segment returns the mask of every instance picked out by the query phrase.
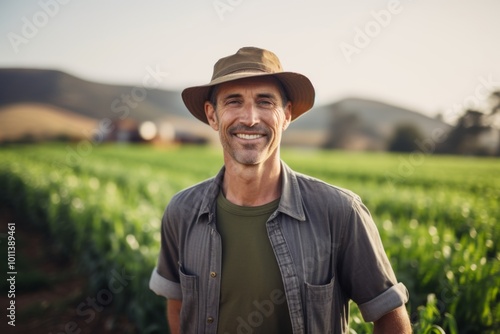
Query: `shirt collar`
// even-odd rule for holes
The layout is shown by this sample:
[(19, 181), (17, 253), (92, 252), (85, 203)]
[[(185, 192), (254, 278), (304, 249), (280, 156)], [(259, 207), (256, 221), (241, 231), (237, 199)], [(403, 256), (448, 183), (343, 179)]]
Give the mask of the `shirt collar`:
[(211, 179), (212, 182), (209, 182), (204, 194), (203, 199), (198, 217), (204, 214), (209, 214), (209, 218), (208, 222), (211, 222), (213, 215), (213, 208), (215, 208), (214, 204), (220, 191), (222, 187), (222, 183), (225, 170), (225, 167), (223, 166), (216, 176)]
[(300, 189), (298, 182), (296, 173), (281, 160), (282, 180), (282, 190), (281, 199), (278, 207), (278, 211), (288, 215), (300, 221), (305, 221), (305, 215), (303, 205), (302, 197)]
[[(280, 202), (277, 210), (300, 221), (305, 221), (305, 216), (300, 188), (298, 182), (296, 173), (281, 160), (281, 166), (282, 190)], [(210, 214), (209, 223), (213, 217), (212, 212), (214, 204), (222, 186), (223, 176), (224, 178), (225, 167), (223, 166), (216, 176), (212, 180), (209, 184), (205, 192), (199, 215)]]

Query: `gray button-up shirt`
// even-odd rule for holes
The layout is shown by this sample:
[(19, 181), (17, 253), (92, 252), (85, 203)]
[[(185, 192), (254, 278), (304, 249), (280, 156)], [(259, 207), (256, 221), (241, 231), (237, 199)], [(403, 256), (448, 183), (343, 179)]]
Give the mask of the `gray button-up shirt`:
[[(349, 299), (358, 304), (365, 321), (373, 321), (409, 301), (406, 287), (397, 281), (382, 245), (379, 234), (370, 214), (357, 195), (347, 190), (336, 187), (319, 180), (293, 171), (282, 161), (282, 193), (278, 208), (267, 220), (267, 231), (282, 277), (294, 334), (305, 333), (348, 333)], [(157, 267), (153, 271), (149, 287), (156, 293), (170, 299), (182, 299), (181, 333), (216, 333), (219, 307), (222, 242), (216, 226), (216, 199), (221, 189), (224, 172), (223, 167), (217, 176), (180, 192), (172, 198), (163, 216), (161, 248)]]

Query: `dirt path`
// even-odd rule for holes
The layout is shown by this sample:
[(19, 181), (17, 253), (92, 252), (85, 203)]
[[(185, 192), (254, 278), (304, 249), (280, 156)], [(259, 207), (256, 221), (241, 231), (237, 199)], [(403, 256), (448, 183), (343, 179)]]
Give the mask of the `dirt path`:
[[(114, 315), (112, 303), (105, 308), (96, 312), (89, 307), (85, 308), (85, 317), (77, 314), (78, 305), (86, 302), (90, 295), (86, 290), (87, 282), (84, 275), (79, 274), (76, 261), (63, 262), (51, 253), (48, 238), (30, 229), (13, 215), (11, 210), (0, 207), (0, 260), (2, 279), (0, 283), (2, 290), (0, 297), (0, 307), (2, 311), (0, 319), (0, 333), (9, 333), (78, 334), (97, 333), (137, 333), (126, 317)], [(8, 223), (15, 224), (15, 240), (16, 244), (15, 267), (17, 274), (9, 275), (7, 246), (8, 247)], [(7, 309), (12, 301), (15, 301), (15, 326), (8, 325), (10, 311)], [(15, 277), (15, 297), (9, 298), (9, 292), (12, 287), (7, 279)]]

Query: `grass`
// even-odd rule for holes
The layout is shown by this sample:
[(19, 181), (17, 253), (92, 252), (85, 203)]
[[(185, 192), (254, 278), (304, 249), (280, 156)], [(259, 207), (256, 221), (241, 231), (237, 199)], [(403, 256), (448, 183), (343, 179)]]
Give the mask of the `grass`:
[[(372, 213), (398, 278), (409, 288), (411, 299), (407, 306), (414, 324), (415, 334), (444, 331), (448, 333), (497, 333), (500, 320), (500, 235), (497, 226), (500, 216), (500, 160), (490, 158), (325, 151), (301, 151), (284, 149), (282, 158), (294, 169), (358, 193)], [(57, 145), (39, 146), (13, 146), (0, 149), (0, 187), (6, 190), (0, 194), (31, 222), (51, 235), (56, 249), (72, 258), (77, 258), (91, 275), (90, 282), (96, 291), (106, 284), (107, 275), (111, 269), (124, 270), (135, 277), (124, 293), (116, 296), (116, 300), (144, 332), (155, 332), (164, 327), (163, 301), (147, 290), (148, 280), (159, 250), (160, 220), (164, 208), (175, 192), (214, 175), (222, 165), (222, 154), (216, 149), (192, 147), (162, 149), (146, 146), (95, 146), (86, 151)], [(363, 333), (370, 330), (370, 324), (365, 324), (353, 304), (351, 327), (354, 332)]]

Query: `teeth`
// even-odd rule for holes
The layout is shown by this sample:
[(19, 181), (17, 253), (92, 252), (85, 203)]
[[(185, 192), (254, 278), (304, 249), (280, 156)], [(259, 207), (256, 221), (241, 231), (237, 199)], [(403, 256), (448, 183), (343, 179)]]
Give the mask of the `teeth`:
[(258, 134), (237, 134), (235, 135), (239, 138), (246, 139), (256, 139), (262, 137), (262, 135)]

